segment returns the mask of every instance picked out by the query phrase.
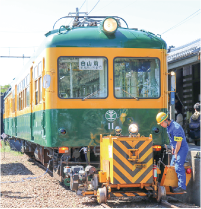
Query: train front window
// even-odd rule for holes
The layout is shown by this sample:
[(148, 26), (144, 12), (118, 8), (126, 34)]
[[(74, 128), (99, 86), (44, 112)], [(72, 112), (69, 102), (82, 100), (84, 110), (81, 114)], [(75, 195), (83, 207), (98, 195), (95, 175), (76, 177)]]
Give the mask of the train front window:
[(86, 98), (90, 99), (95, 98), (106, 98), (108, 94), (107, 89), (107, 59), (102, 57), (60, 57), (58, 60), (58, 89), (59, 97), (64, 99), (71, 98)]
[(153, 58), (115, 58), (114, 61), (114, 85), (115, 91), (114, 89), (115, 97), (118, 98), (136, 98), (134, 97), (141, 98), (159, 98), (160, 94), (160, 68), (159, 59)]

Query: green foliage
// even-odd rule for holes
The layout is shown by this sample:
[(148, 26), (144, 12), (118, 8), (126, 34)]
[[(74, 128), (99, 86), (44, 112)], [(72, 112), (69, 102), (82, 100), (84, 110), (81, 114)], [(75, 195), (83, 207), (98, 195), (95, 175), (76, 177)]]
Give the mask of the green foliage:
[(2, 86), (0, 85), (1, 94), (4, 93), (11, 87), (10, 84), (9, 84)]
[(10, 142), (5, 141), (5, 143), (2, 139), (1, 141), (1, 147), (0, 152), (2, 153), (6, 152), (4, 153), (11, 153), (11, 154), (16, 156), (21, 155), (23, 155), (23, 153), (18, 151), (15, 151), (11, 150), (9, 143)]

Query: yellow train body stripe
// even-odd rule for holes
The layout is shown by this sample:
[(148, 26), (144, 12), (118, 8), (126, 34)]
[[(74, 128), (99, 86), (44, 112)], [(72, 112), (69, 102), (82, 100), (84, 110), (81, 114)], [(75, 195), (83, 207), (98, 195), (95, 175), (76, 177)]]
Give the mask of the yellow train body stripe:
[[(149, 109), (158, 109), (167, 108), (167, 93), (163, 93), (167, 91), (167, 75), (163, 72), (167, 71), (165, 55), (166, 57), (166, 50), (160, 49), (127, 48), (105, 48), (65, 47), (57, 47), (53, 48), (48, 48), (43, 51), (40, 56), (35, 59), (33, 66), (30, 66), (30, 72), (32, 72), (32, 68), (36, 66), (40, 62), (45, 58), (45, 66), (43, 70), (42, 75), (48, 74), (51, 76), (51, 80), (50, 87), (46, 89), (43, 88), (42, 91), (43, 102), (41, 104), (35, 105), (34, 92), (35, 94), (35, 85), (33, 79), (30, 88), (30, 100), (31, 106), (22, 110), (17, 110), (17, 96), (15, 102), (16, 116), (18, 116), (37, 111), (45, 109), (80, 109), (81, 106), (83, 110), (84, 109), (88, 109), (90, 106), (90, 109), (125, 108), (134, 108), (147, 109), (147, 104), (149, 104)], [(82, 99), (60, 99), (58, 96), (58, 58), (62, 56), (79, 56), (84, 57), (89, 56), (102, 57), (106, 57), (108, 61), (108, 97), (105, 99), (86, 99), (83, 103)], [(138, 101), (134, 99), (118, 99), (114, 97), (114, 82), (113, 61), (115, 57), (135, 57), (158, 58), (160, 61), (160, 78), (161, 88), (160, 90), (161, 94), (160, 98), (156, 99), (142, 99)], [(16, 117), (11, 112), (6, 110), (6, 112), (3, 116), (3, 118)], [(22, 72), (22, 77), (18, 80), (20, 81), (24, 79), (24, 75)], [(6, 99), (6, 101), (11, 99), (10, 93)], [(15, 97), (17, 94), (17, 88), (16, 91)]]
[[(164, 85), (165, 87), (167, 82), (166, 76), (163, 72), (167, 70), (165, 65), (166, 61), (164, 57), (166, 50), (156, 49), (151, 49), (111, 48), (85, 48), (69, 47), (67, 48), (63, 47), (47, 48), (46, 51), (46, 63), (45, 70), (51, 77), (51, 83), (50, 87), (46, 90), (45, 94), (46, 98), (46, 109), (74, 109), (82, 107), (82, 109), (88, 109), (90, 106), (90, 109), (109, 108), (137, 108), (146, 109), (149, 103), (149, 109), (158, 109), (167, 107), (167, 98), (163, 96), (164, 92), (167, 92), (167, 89), (164, 89)], [(57, 61), (60, 56), (85, 56), (83, 57), (89, 56), (106, 57), (108, 60), (108, 97), (105, 99), (86, 99), (83, 103), (82, 99), (62, 99), (58, 98), (58, 70), (57, 72), (58, 65)], [(138, 101), (134, 99), (118, 99), (114, 97), (114, 88), (113, 61), (115, 57), (136, 57), (157, 58), (160, 60), (161, 78), (161, 91), (161, 97), (157, 99), (142, 99)], [(51, 71), (55, 73), (51, 73)]]

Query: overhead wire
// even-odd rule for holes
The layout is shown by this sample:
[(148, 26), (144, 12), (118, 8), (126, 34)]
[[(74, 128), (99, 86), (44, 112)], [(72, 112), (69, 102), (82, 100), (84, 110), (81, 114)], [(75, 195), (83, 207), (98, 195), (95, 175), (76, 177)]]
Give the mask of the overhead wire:
[(88, 14), (89, 15), (97, 5), (100, 1), (101, 0), (98, 0), (94, 7), (92, 9)]
[(199, 12), (200, 10), (200, 9), (198, 10), (183, 20), (174, 26), (165, 31), (166, 32), (161, 33), (161, 35), (177, 27), (191, 19), (201, 13)]
[[(98, 4), (100, 0), (98, 0), (98, 1), (92, 9), (88, 14), (89, 15), (97, 5)], [(78, 12), (79, 12), (84, 4), (87, 0), (85, 0), (81, 7), (79, 8)], [(73, 19), (72, 18), (68, 25), (70, 25), (70, 23), (71, 23)]]
[(96, 12), (101, 10), (113, 2), (115, 0), (111, 0), (111, 1), (100, 9), (94, 11), (96, 11)]
[(79, 8), (79, 12), (80, 11), (82, 7), (85, 3), (87, 0), (85, 0), (81, 7)]

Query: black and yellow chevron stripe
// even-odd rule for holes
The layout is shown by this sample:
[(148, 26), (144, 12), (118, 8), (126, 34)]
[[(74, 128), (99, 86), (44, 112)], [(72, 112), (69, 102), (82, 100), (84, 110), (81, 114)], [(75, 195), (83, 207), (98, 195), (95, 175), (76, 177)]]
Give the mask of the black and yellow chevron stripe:
[(118, 192), (110, 193), (110, 197), (127, 197), (142, 196), (146, 196), (149, 194), (142, 192), (138, 191), (140, 192), (124, 192), (122, 193)]
[[(143, 183), (152, 183), (153, 181), (153, 157), (152, 140), (150, 139), (151, 140), (147, 140), (141, 141), (143, 140), (129, 141), (124, 141), (114, 140), (113, 143), (113, 184), (122, 184)], [(138, 149), (138, 155), (136, 160), (134, 161), (129, 161), (128, 159), (129, 157), (128, 152), (129, 154), (129, 149)]]

